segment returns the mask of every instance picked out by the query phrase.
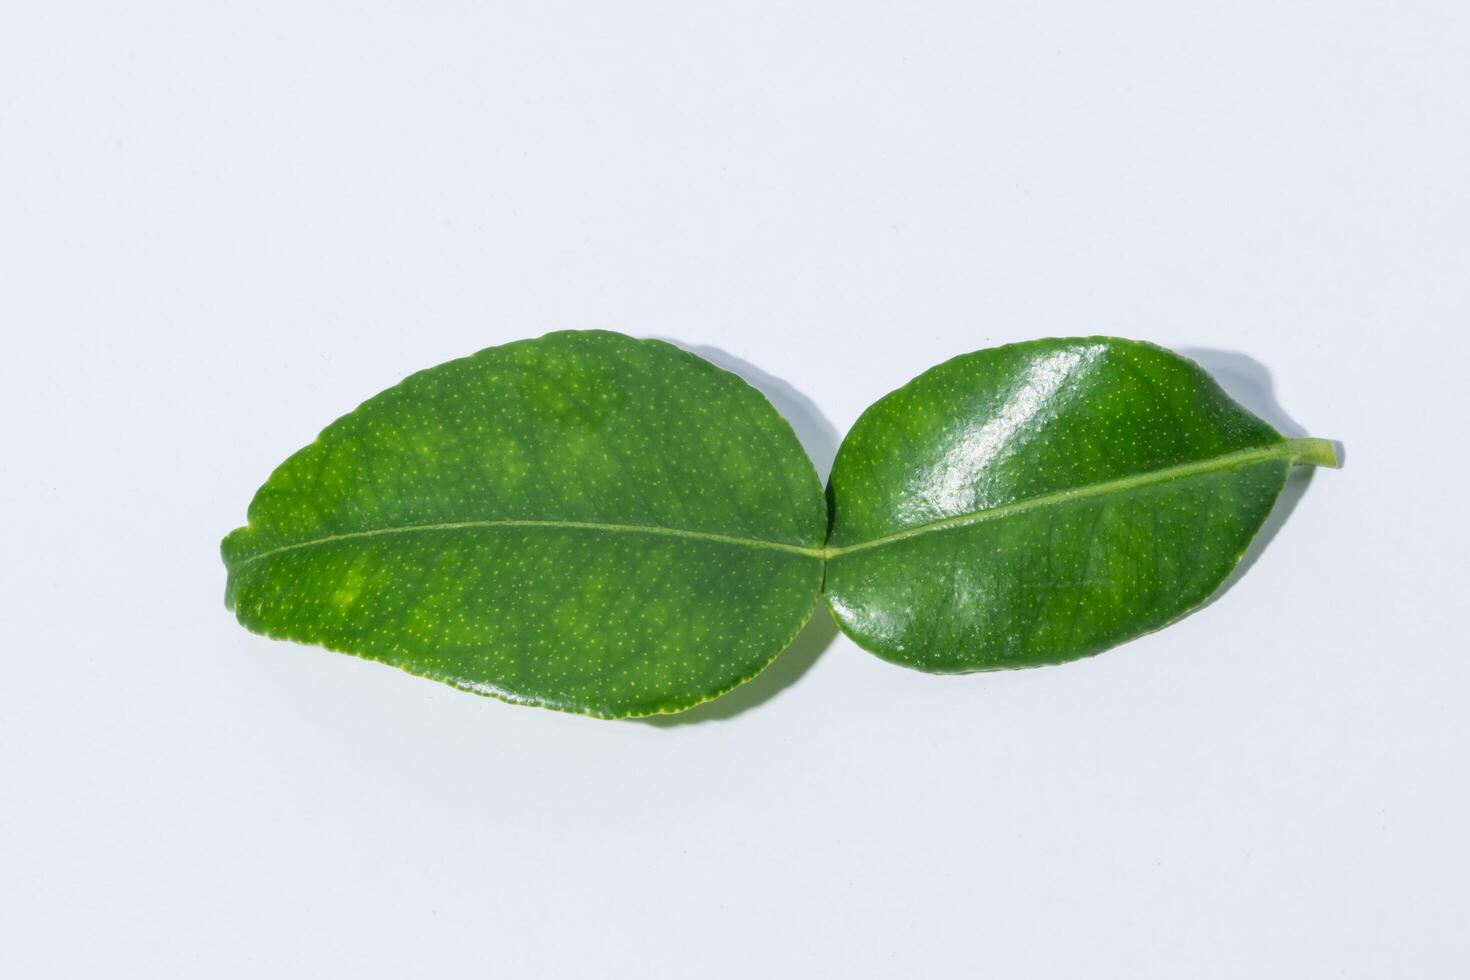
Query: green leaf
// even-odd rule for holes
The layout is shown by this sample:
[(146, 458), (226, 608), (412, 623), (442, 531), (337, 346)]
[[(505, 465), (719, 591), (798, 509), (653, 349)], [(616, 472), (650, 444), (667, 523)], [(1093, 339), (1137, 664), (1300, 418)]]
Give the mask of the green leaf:
[(919, 376), (865, 411), (839, 449), (828, 485), (832, 514), (824, 595), (841, 628), (861, 646), (890, 661), (933, 672), (957, 672), (1048, 664), (1081, 658), (1165, 625), (1202, 603), (1223, 582), (1272, 508), (1293, 462), (1336, 465), (1331, 444), (1318, 440), (1288, 440), (1230, 399), (1198, 365), (1152, 345), (1108, 337), (1026, 342), (958, 357)]
[(611, 717), (678, 711), (718, 695), (755, 675), (785, 647), (808, 619), (820, 589), (826, 516), (820, 482), (787, 422), (745, 381), (669, 344), (601, 332), (566, 332), (489, 349), (414, 375), (335, 422), (274, 472), (249, 505), (248, 524), (223, 540), (228, 604), (249, 630), (359, 655), (507, 701)]
[(844, 632), (885, 659), (930, 671), (955, 672), (1057, 663), (1089, 655), (1164, 625), (1202, 603), (1225, 579), (1268, 514), (1293, 463), (1337, 465), (1331, 443), (1288, 439), (1232, 401), (1197, 365), (1152, 345), (1110, 338), (1036, 341), (961, 356), (922, 375), (864, 412), (836, 455), (825, 506), (814, 471), (786, 421), (745, 381), (671, 345), (603, 332), (565, 332), (499, 347), (416, 374), (340, 419), (274, 472), (249, 506), (249, 524), (224, 539), (228, 604), (250, 630), (356, 654), (504, 700), (614, 718), (677, 711), (719, 695), (760, 672), (803, 627), (820, 590)]

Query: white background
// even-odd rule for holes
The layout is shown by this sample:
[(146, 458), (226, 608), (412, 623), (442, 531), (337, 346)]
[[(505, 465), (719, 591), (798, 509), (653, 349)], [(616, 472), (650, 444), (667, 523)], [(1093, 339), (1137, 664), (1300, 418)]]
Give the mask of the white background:
[[(0, 10), (0, 421), (4, 431), (3, 677), (0, 684), (0, 974), (7, 977), (812, 976), (871, 977), (1460, 977), (1469, 962), (1467, 723), (1465, 379), (1470, 297), (1470, 7), (1462, 2), (1228, 2), (1085, 4), (58, 3), (46, 0)], [(271, 468), (330, 420), (409, 372), (493, 344), (574, 326), (669, 338), (746, 374), (790, 416), (824, 474), (840, 437), (870, 402), (943, 358), (1000, 342), (1090, 331), (1141, 337), (1194, 353), (1249, 404), (1286, 428), (1343, 441), (1347, 466), (1293, 482), (1245, 576), (1186, 622), (1090, 661), (1038, 671), (937, 678), (881, 663), (820, 624), (750, 686), (675, 723), (605, 722), (485, 701), (369, 662), (247, 635), (223, 608), (218, 544)]]

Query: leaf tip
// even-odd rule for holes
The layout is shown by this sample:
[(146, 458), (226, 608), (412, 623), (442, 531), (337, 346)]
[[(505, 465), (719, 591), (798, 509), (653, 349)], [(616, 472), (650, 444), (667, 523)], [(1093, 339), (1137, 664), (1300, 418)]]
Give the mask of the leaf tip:
[(1341, 456), (1336, 442), (1330, 440), (1314, 438), (1288, 439), (1292, 452), (1292, 463), (1337, 469), (1341, 468)]

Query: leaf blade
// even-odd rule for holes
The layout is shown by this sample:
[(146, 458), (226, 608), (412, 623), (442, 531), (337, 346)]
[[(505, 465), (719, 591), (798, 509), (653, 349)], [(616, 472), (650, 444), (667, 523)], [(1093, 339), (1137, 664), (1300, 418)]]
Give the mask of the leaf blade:
[(1275, 502), (1291, 461), (1323, 462), (1321, 441), (1289, 441), (1236, 404), (1195, 364), (1154, 346), (1107, 337), (1030, 342), (964, 355), (921, 375), (865, 412), (839, 450), (829, 489), (834, 518), (824, 594), (837, 622), (860, 646), (894, 662), (940, 673), (1059, 663), (1094, 653), (1167, 624), (1204, 601), (1227, 576)]
[(247, 629), (358, 654), (505, 700), (613, 717), (681, 710), (746, 681), (774, 658), (810, 615), (820, 584), (825, 508), (814, 470), (789, 427), (759, 393), (735, 376), (670, 345), (602, 332), (568, 333), (493, 348), (412, 376), (337, 421), (275, 471), (249, 507), (250, 523), (221, 543), (230, 576), (226, 599)]

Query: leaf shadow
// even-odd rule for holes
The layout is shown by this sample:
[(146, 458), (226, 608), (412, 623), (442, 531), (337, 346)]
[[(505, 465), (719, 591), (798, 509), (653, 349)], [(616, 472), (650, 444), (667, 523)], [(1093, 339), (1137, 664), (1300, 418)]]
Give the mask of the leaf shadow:
[[(836, 623), (826, 611), (825, 603), (817, 596), (815, 611), (806, 625), (768, 667), (750, 681), (721, 696), (683, 712), (639, 718), (635, 721), (661, 729), (729, 719), (771, 699), (803, 677), (838, 635)], [(822, 414), (813, 401), (785, 381), (720, 348), (704, 345), (688, 345), (672, 338), (658, 337), (737, 375), (763, 394), (788, 422), (813, 463), (820, 481), (824, 486), (840, 441), (836, 427)]]
[(825, 485), (840, 441), (837, 430), (810, 399), (788, 383), (717, 347), (702, 345), (686, 345), (670, 338), (657, 337), (691, 352), (740, 377), (763, 394), (789, 423), (812, 461), (820, 481)]
[(795, 638), (776, 658), (772, 664), (750, 681), (719, 697), (679, 713), (649, 716), (632, 720), (658, 728), (672, 728), (701, 723), (726, 720), (771, 700), (806, 674), (839, 633), (836, 624), (826, 610), (825, 604), (818, 597), (812, 617)]
[[(1233, 399), (1269, 423), (1288, 438), (1306, 437), (1310, 433), (1284, 410), (1278, 401), (1272, 376), (1263, 364), (1243, 353), (1206, 348), (1187, 348), (1179, 351), (1181, 355), (1193, 360), (1208, 372)], [(1221, 599), (1247, 574), (1287, 522), (1305, 494), (1318, 468), (1313, 466), (1297, 466), (1291, 468), (1280, 496), (1235, 568), (1216, 591), (1199, 608), (1206, 608)], [(1335, 443), (1340, 466), (1346, 461), (1345, 451), (1341, 443)]]

